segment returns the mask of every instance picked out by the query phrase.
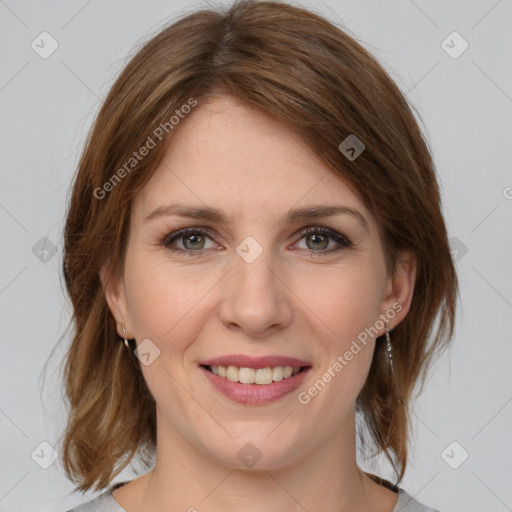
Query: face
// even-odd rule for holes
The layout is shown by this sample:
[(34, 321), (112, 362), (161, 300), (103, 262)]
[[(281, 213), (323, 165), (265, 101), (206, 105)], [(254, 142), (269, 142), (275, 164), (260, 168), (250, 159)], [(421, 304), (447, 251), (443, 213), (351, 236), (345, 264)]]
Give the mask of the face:
[[(157, 405), (158, 437), (185, 440), (202, 454), (233, 467), (244, 467), (244, 450), (257, 455), (259, 468), (271, 469), (293, 463), (340, 434), (349, 435), (356, 398), (368, 374), (376, 337), (383, 334), (386, 320), (392, 329), (406, 315), (412, 294), (413, 266), (405, 257), (395, 277), (388, 276), (376, 221), (352, 189), (332, 173), (288, 127), (226, 97), (200, 104), (176, 129), (163, 161), (148, 184), (136, 195), (132, 207), (124, 273), (117, 286), (107, 291), (107, 301), (120, 327), (124, 322), (128, 336), (136, 339), (142, 354), (141, 370)], [(325, 207), (335, 207), (338, 211), (319, 211)]]

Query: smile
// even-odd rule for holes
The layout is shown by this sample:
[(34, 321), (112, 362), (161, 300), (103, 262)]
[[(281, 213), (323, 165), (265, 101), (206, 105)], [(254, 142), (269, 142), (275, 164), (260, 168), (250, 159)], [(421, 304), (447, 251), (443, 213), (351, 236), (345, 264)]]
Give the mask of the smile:
[(274, 382), (278, 382), (290, 378), (300, 372), (305, 367), (280, 366), (257, 368), (238, 367), (233, 365), (227, 366), (208, 366), (205, 366), (205, 368), (221, 378), (225, 378), (232, 382), (238, 382), (244, 384), (270, 385)]

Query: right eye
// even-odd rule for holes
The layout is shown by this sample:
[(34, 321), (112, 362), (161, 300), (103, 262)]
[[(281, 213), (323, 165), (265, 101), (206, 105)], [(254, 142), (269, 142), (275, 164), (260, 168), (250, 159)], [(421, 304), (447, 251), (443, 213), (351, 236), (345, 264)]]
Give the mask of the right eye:
[[(215, 247), (205, 248), (206, 238), (215, 239), (214, 232), (207, 228), (185, 228), (169, 234), (163, 239), (162, 244), (171, 251), (182, 254), (187, 254), (191, 256), (198, 256), (204, 254), (208, 249), (212, 249)], [(177, 242), (182, 244), (183, 248), (179, 248), (172, 246)]]

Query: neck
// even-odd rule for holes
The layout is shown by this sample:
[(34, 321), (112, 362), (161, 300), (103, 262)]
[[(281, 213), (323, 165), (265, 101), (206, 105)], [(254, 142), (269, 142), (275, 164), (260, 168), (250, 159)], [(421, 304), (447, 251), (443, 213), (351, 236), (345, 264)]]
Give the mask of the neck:
[(221, 512), (228, 510), (261, 511), (263, 507), (268, 512), (287, 510), (291, 512), (331, 512), (364, 512), (377, 509), (375, 505), (377, 486), (357, 467), (355, 449), (355, 417), (352, 413), (343, 426), (331, 435), (311, 453), (299, 460), (295, 460), (286, 467), (264, 470), (231, 468), (221, 463), (189, 443), (175, 430), (163, 427), (161, 422), (157, 421), (158, 440), (155, 467), (144, 476), (144, 490), (139, 494), (141, 506), (132, 510), (151, 510), (155, 512), (174, 510)]

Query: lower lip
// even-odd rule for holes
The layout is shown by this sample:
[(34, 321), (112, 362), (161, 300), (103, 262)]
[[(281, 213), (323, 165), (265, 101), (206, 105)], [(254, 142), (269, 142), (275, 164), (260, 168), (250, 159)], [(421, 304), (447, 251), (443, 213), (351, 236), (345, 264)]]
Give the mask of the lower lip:
[(260, 405), (270, 403), (284, 396), (298, 388), (302, 383), (311, 368), (307, 367), (298, 373), (289, 378), (266, 385), (254, 384), (244, 384), (237, 382), (233, 382), (226, 378), (220, 377), (205, 368), (199, 367), (217, 390), (233, 401), (244, 404)]

